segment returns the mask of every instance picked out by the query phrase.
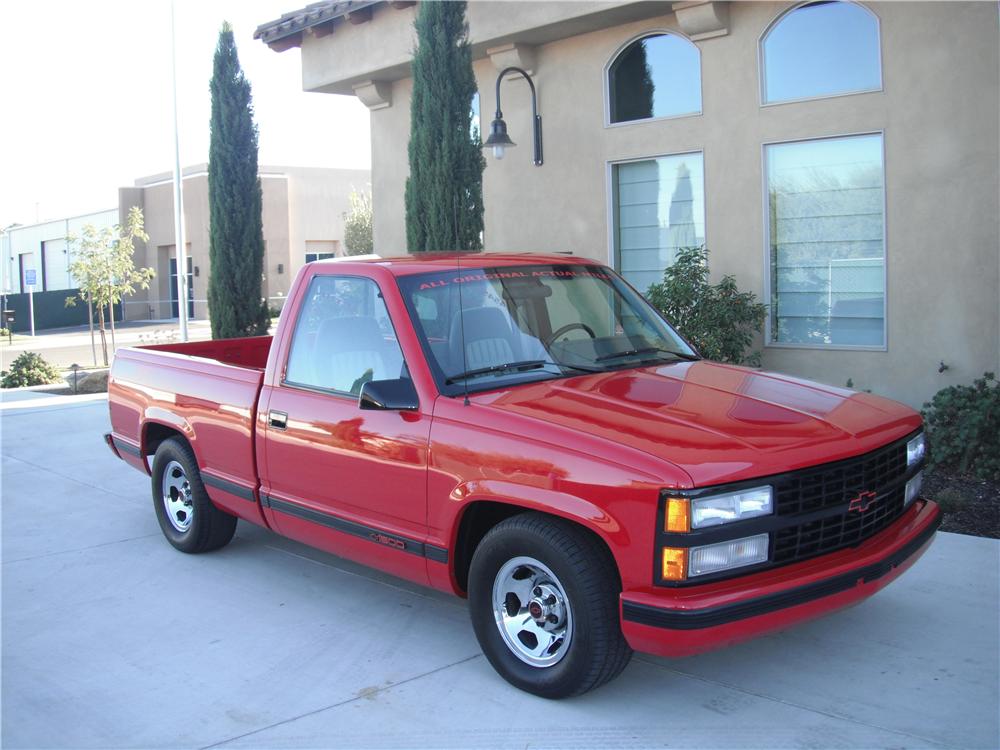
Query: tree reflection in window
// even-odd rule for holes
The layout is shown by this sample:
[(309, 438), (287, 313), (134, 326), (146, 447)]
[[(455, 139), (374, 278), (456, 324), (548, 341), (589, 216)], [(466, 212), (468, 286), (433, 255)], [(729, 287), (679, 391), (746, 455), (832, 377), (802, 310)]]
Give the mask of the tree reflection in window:
[(609, 67), (610, 119), (612, 123), (699, 113), (701, 109), (701, 84), (700, 53), (697, 47), (682, 37), (672, 34), (654, 34), (637, 40), (626, 47)]

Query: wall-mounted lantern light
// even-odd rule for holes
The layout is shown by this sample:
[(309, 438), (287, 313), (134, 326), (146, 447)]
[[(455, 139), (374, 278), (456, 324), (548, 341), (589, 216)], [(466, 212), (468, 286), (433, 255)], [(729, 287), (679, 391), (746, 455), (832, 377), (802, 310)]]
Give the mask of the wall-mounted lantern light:
[(530, 88), (533, 120), (534, 162), (535, 166), (541, 166), (543, 162), (542, 151), (541, 117), (537, 112), (537, 100), (535, 88), (530, 76), (523, 69), (511, 66), (501, 71), (496, 80), (496, 97), (497, 105), (495, 117), (492, 123), (490, 136), (483, 145), (484, 148), (492, 148), (494, 157), (499, 160), (503, 158), (506, 149), (516, 145), (507, 134), (507, 126), (503, 118), (500, 101), (500, 84), (505, 75), (512, 72), (520, 74), (527, 82)]
[(283, 263), (279, 263), (277, 266), (277, 270), (278, 274), (283, 274), (284, 272), (284, 267)]
[(200, 270), (198, 266), (194, 266), (194, 273), (193, 275), (198, 278), (200, 274)]

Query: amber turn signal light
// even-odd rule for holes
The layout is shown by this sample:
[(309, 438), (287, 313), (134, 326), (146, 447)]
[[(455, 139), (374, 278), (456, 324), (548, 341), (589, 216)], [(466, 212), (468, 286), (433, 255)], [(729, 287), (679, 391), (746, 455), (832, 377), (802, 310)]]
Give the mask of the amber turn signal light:
[(669, 497), (667, 501), (665, 519), (665, 531), (670, 532), (680, 532), (685, 533), (690, 531), (690, 504), (687, 498), (681, 498)]
[(666, 547), (662, 549), (662, 578), (665, 580), (678, 581), (685, 580), (687, 575), (687, 549), (683, 548), (670, 548)]

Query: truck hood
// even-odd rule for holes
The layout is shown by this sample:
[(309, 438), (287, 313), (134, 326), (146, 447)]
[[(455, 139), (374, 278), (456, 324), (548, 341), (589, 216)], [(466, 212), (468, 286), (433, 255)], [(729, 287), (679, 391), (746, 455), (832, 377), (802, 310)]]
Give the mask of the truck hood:
[(902, 437), (918, 428), (922, 421), (916, 411), (891, 400), (777, 374), (704, 361), (681, 362), (533, 383), (473, 397), (478, 405), (564, 428), (568, 434), (583, 433), (605, 440), (609, 454), (617, 444), (647, 453), (687, 472), (696, 487), (763, 476), (859, 455)]

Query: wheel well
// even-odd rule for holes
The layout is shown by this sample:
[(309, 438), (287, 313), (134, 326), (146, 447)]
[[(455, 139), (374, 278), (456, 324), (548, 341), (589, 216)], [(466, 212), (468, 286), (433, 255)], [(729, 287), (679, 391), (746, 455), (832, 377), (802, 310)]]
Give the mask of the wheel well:
[(462, 591), (468, 591), (468, 576), (472, 558), (478, 545), (489, 531), (495, 526), (508, 518), (527, 512), (538, 513), (572, 523), (593, 537), (607, 552), (610, 559), (614, 561), (614, 557), (605, 541), (597, 534), (585, 526), (571, 519), (507, 503), (488, 501), (479, 501), (471, 504), (462, 516), (455, 544), (454, 563), (455, 579)]
[(142, 449), (144, 454), (149, 455), (155, 454), (156, 450), (162, 442), (170, 438), (177, 437), (181, 438), (184, 442), (189, 444), (186, 437), (179, 431), (171, 427), (157, 423), (148, 423), (144, 429), (144, 434), (142, 444)]

